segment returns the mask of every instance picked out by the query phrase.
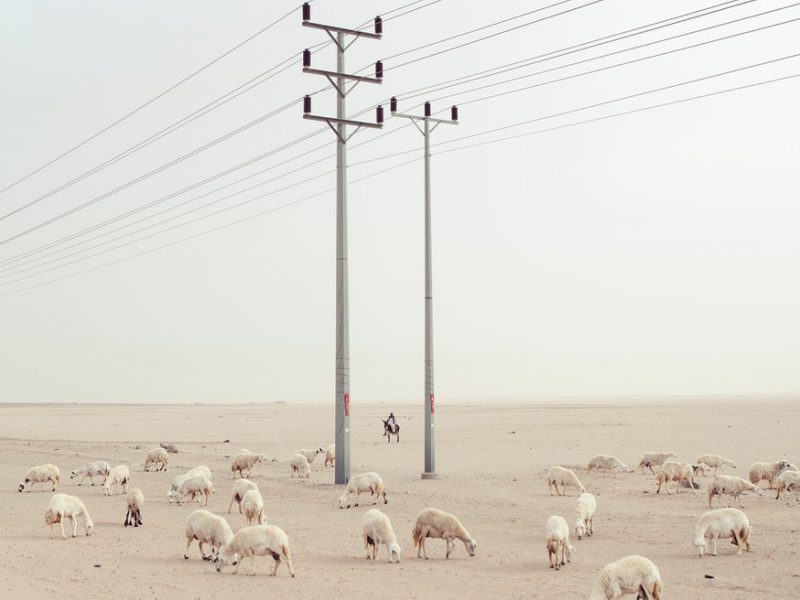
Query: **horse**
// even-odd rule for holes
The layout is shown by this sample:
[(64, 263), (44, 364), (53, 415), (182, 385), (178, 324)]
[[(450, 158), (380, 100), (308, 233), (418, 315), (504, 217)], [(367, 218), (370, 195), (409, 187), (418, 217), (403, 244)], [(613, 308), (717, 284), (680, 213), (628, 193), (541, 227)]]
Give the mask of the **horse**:
[(391, 443), (391, 435), (396, 435), (396, 440), (399, 444), (399, 436), (400, 426), (396, 422), (393, 426), (386, 420), (382, 420), (384, 427), (384, 436), (387, 436), (387, 443)]

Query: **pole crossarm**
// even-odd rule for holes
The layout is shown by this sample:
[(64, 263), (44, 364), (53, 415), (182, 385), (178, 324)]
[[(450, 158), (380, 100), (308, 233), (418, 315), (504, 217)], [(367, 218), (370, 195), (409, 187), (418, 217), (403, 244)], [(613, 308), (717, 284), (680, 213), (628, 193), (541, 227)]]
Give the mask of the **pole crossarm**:
[[(348, 35), (373, 39), (381, 39), (383, 34), (357, 30), (333, 26), (307, 21), (303, 21), (301, 26), (327, 31), (330, 35), (330, 32), (342, 33)], [(346, 48), (340, 48), (343, 50)]]
[(460, 122), (447, 119), (440, 119), (429, 117), (405, 114), (403, 113), (395, 112), (391, 114), (395, 117), (400, 117), (410, 119), (414, 121), (424, 121), (426, 120), (431, 123), (442, 124), (449, 124), (458, 125)]
[(335, 77), (358, 82), (365, 82), (381, 84), (383, 80), (377, 78), (360, 76), (313, 68), (311, 67), (304, 67), (303, 72), (305, 73), (321, 75), (325, 76), (330, 79)]

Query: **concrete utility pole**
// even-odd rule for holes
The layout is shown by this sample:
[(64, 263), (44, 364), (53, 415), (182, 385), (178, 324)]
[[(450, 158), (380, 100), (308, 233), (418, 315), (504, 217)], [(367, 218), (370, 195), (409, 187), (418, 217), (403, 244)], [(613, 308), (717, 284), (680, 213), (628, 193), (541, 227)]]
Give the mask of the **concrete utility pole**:
[[(425, 408), (425, 442), (423, 479), (436, 479), (434, 420), (435, 409), (434, 388), (433, 329), (432, 255), (431, 240), (431, 192), (430, 169), (430, 134), (441, 124), (458, 124), (458, 110), (456, 106), (451, 106), (451, 120), (431, 118), (431, 102), (424, 103), (424, 117), (397, 113), (397, 99), (393, 97), (390, 102), (390, 111), (394, 117), (410, 119), (417, 129), (424, 135), (424, 215), (425, 249), (425, 353), (424, 358), (425, 380), (424, 404)], [(424, 126), (419, 127), (418, 121), (422, 122)]]
[[(383, 128), (383, 108), (378, 106), (376, 112), (376, 123), (348, 120), (346, 116), (345, 102), (347, 94), (360, 82), (382, 83), (383, 65), (379, 60), (376, 64), (375, 77), (364, 77), (345, 73), (345, 52), (354, 41), (360, 37), (380, 39), (382, 35), (382, 19), (375, 16), (373, 33), (319, 24), (311, 21), (309, 2), (302, 5), (303, 26), (324, 30), (337, 47), (337, 71), (330, 71), (311, 68), (311, 53), (307, 48), (303, 53), (303, 72), (325, 76), (337, 93), (337, 117), (311, 115), (311, 96), (304, 97), (304, 119), (326, 122), (337, 136), (337, 223), (336, 246), (336, 348), (335, 371), (335, 484), (347, 484), (350, 478), (350, 427), (349, 423), (350, 407), (349, 321), (347, 243), (347, 206), (346, 143), (360, 128)], [(357, 128), (348, 135), (346, 125), (353, 125)], [(348, 90), (346, 81), (354, 81)], [(350, 42), (346, 42), (347, 35), (354, 37)]]

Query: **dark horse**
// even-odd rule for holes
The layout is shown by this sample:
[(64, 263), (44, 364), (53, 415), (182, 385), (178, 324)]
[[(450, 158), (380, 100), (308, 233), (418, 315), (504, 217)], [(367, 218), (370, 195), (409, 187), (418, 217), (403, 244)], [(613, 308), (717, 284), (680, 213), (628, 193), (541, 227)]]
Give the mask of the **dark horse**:
[(396, 440), (399, 444), (399, 435), (400, 427), (398, 423), (391, 424), (386, 420), (382, 420), (384, 427), (384, 435), (387, 436), (387, 443), (390, 443), (391, 439), (391, 435), (396, 435)]

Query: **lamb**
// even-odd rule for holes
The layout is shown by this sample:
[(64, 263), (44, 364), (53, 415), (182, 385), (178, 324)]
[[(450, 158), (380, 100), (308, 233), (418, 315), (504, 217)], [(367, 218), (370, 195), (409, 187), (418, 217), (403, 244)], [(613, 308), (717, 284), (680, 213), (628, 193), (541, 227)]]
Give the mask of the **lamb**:
[(751, 483), (737, 476), (717, 476), (709, 486), (708, 493), (708, 507), (712, 508), (712, 501), (714, 496), (731, 495), (737, 500), (739, 506), (743, 507), (741, 500), (741, 494), (747, 491), (753, 491), (760, 496), (762, 492), (759, 486)]
[(569, 538), (569, 528), (565, 519), (560, 516), (550, 516), (547, 521), (546, 528), (546, 546), (548, 553), (549, 566), (557, 570), (571, 560), (571, 554), (576, 551), (571, 544)]
[(254, 465), (260, 461), (266, 461), (267, 459), (266, 455), (253, 453), (247, 450), (243, 450), (233, 458), (231, 465), (231, 470), (235, 475), (238, 471), (238, 477), (245, 477), (245, 472), (247, 472), (247, 476), (250, 476)]
[(769, 463), (761, 462), (754, 463), (750, 469), (749, 476), (751, 483), (758, 485), (761, 480), (766, 480), (768, 483), (768, 489), (774, 489), (774, 480), (780, 473), (790, 468), (790, 464), (784, 460)]
[(663, 464), (662, 470), (658, 475), (657, 479), (658, 485), (656, 492), (659, 495), (662, 484), (666, 484), (667, 493), (671, 495), (674, 493), (669, 486), (669, 482), (673, 481), (677, 483), (686, 481), (691, 489), (692, 493), (696, 495), (694, 477), (702, 470), (702, 466), (679, 462), (670, 461)]
[[(223, 518), (203, 509), (197, 509), (190, 514), (185, 523), (185, 533), (187, 540), (184, 558), (189, 559), (188, 550), (193, 540), (198, 540), (200, 553), (203, 560), (210, 560), (219, 552), (220, 548), (230, 543), (234, 535), (227, 521)], [(212, 555), (206, 555), (203, 548), (204, 544), (210, 544), (212, 548)]]
[(128, 492), (127, 501), (127, 511), (124, 526), (132, 525), (136, 527), (143, 524), (141, 517), (141, 509), (144, 503), (144, 496), (142, 492), (139, 488), (133, 488)]
[(327, 451), (320, 447), (312, 450), (304, 449), (298, 450), (297, 454), (303, 455), (306, 459), (309, 465), (313, 463), (318, 455), (323, 454)]
[(698, 547), (700, 557), (702, 557), (707, 547), (707, 540), (710, 540), (711, 552), (713, 556), (717, 555), (716, 541), (720, 538), (733, 538), (732, 543), (738, 546), (737, 555), (741, 554), (744, 546), (748, 552), (750, 548), (749, 538), (751, 530), (748, 518), (742, 511), (734, 508), (722, 508), (709, 511), (702, 515), (696, 524), (694, 545)]
[(629, 467), (614, 456), (604, 455), (598, 455), (591, 458), (588, 465), (588, 471), (599, 470), (619, 471), (626, 472), (633, 472)]
[(82, 475), (82, 477), (78, 483), (78, 486), (81, 486), (86, 477), (90, 477), (91, 485), (95, 485), (93, 478), (94, 476), (107, 477), (110, 471), (109, 463), (102, 461), (97, 462), (89, 463), (79, 467), (70, 472), (70, 480)]
[(585, 535), (591, 537), (593, 534), (593, 517), (596, 511), (596, 500), (594, 495), (590, 493), (583, 493), (578, 497), (576, 507), (577, 514), (575, 522), (575, 528), (579, 541)]
[(152, 450), (147, 454), (144, 467), (145, 472), (152, 465), (158, 466), (157, 471), (166, 470), (169, 459), (169, 454), (167, 450), (161, 447), (159, 447)]
[(335, 458), (335, 444), (330, 444), (326, 449), (325, 466), (334, 466)]
[(290, 465), (293, 478), (296, 472), (300, 478), (309, 478), (311, 473), (309, 462), (304, 455), (298, 453), (293, 456), (290, 462)]
[(111, 486), (115, 486), (116, 492), (119, 493), (123, 493), (127, 492), (127, 486), (129, 482), (130, 475), (128, 467), (125, 465), (119, 465), (111, 469), (103, 485), (103, 489), (104, 495), (112, 495)]
[(377, 504), (380, 497), (383, 497), (384, 504), (388, 504), (388, 502), (382, 478), (376, 472), (367, 472), (353, 477), (348, 483), (343, 493), (339, 499), (340, 508), (350, 508), (351, 504), (349, 498), (352, 494), (356, 494), (354, 506), (358, 506), (358, 501), (361, 493), (369, 492), (376, 497), (374, 504)]
[(458, 518), (451, 514), (441, 510), (429, 508), (423, 510), (417, 515), (412, 537), (418, 552), (417, 556), (428, 559), (425, 548), (425, 538), (432, 538), (444, 539), (446, 543), (446, 560), (449, 558), (455, 546), (454, 539), (460, 539), (464, 544), (469, 556), (474, 557), (476, 552), (477, 543), (461, 523)]
[(559, 496), (566, 495), (566, 490), (568, 486), (573, 486), (579, 488), (582, 493), (586, 491), (585, 488), (572, 470), (559, 466), (553, 466), (548, 472), (546, 477), (551, 496), (554, 489)]
[(590, 600), (617, 600), (625, 594), (637, 594), (637, 598), (648, 600), (661, 600), (663, 589), (663, 585), (658, 568), (647, 558), (637, 555), (631, 555), (608, 564), (603, 568), (591, 592)]
[(671, 457), (677, 457), (676, 453), (672, 452), (657, 452), (647, 451), (640, 460), (639, 467), (643, 473), (645, 467), (650, 468), (651, 472), (654, 473), (653, 466), (658, 466), (663, 465), (666, 460)]
[(695, 463), (704, 464), (709, 468), (714, 467), (714, 476), (716, 477), (719, 469), (726, 466), (736, 469), (736, 464), (731, 460), (715, 454), (707, 454), (700, 456)]
[(378, 546), (382, 544), (386, 545), (388, 552), (388, 558), (390, 563), (395, 562), (399, 564), (401, 549), (397, 542), (396, 536), (390, 521), (387, 515), (377, 509), (370, 509), (365, 514), (362, 520), (362, 524), (364, 539), (364, 547), (367, 554), (366, 558), (375, 560), (377, 554)]
[[(774, 481), (777, 489), (776, 499), (780, 499), (781, 493), (783, 492), (796, 491), (800, 490), (800, 472), (793, 470), (789, 470), (787, 469), (779, 474)], [(800, 502), (800, 497), (798, 497), (798, 501)]]
[(244, 496), (241, 504), (248, 525), (252, 525), (256, 524), (261, 525), (265, 523), (263, 498), (258, 490), (248, 490)]
[(259, 490), (257, 484), (247, 479), (239, 479), (234, 483), (233, 490), (233, 494), (229, 505), (228, 512), (229, 514), (233, 503), (236, 501), (239, 507), (239, 512), (242, 513), (242, 499), (247, 492), (251, 490)]
[(50, 530), (50, 537), (53, 539), (54, 528), (56, 524), (60, 525), (62, 536), (66, 540), (66, 534), (64, 530), (64, 520), (69, 518), (72, 523), (73, 528), (72, 537), (76, 537), (77, 533), (77, 521), (78, 517), (83, 516), (85, 520), (85, 535), (88, 536), (92, 534), (93, 530), (93, 522), (83, 502), (78, 498), (74, 496), (59, 493), (52, 496), (48, 507), (45, 513), (45, 523)]
[(202, 506), (207, 506), (209, 496), (214, 493), (214, 488), (210, 479), (204, 475), (193, 475), (188, 478), (184, 479), (180, 485), (176, 490), (171, 489), (167, 494), (169, 501), (178, 503), (182, 502), (184, 497), (190, 496), (189, 502), (191, 502), (198, 496), (203, 496), (203, 501)]
[(33, 467), (27, 471), (23, 480), (18, 487), (18, 492), (22, 492), (27, 484), (30, 484), (28, 492), (32, 492), (33, 485), (37, 483), (43, 484), (49, 481), (53, 486), (51, 491), (55, 491), (60, 481), (61, 475), (58, 467), (49, 463)]
[(291, 576), (295, 576), (291, 558), (291, 552), (287, 534), (281, 529), (273, 525), (259, 525), (241, 528), (234, 536), (232, 540), (222, 548), (213, 561), (218, 574), (230, 562), (235, 566), (234, 574), (238, 573), (240, 563), (248, 555), (251, 559), (251, 566), (255, 576), (255, 556), (264, 556), (271, 555), (275, 562), (270, 575), (275, 576), (281, 563), (281, 555), (285, 559)]

